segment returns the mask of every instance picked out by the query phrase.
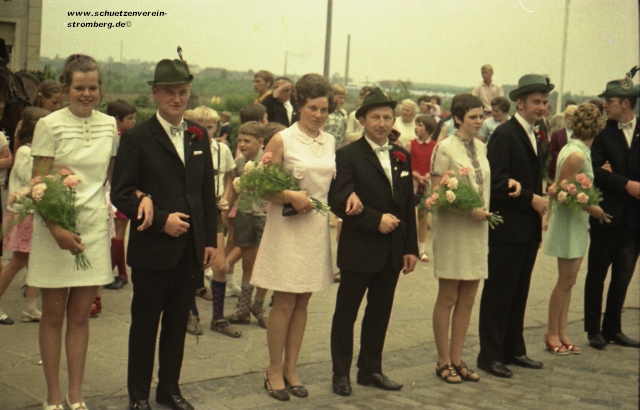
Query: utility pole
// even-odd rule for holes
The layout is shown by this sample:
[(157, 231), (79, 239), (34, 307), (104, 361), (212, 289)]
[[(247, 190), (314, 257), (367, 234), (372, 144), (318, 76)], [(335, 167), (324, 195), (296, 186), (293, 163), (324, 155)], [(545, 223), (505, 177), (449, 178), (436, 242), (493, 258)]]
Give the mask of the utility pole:
[(556, 112), (558, 114), (564, 111), (562, 107), (563, 103), (564, 81), (565, 75), (567, 42), (568, 30), (569, 12), (570, 0), (566, 0), (565, 5), (565, 15), (564, 26), (563, 43), (561, 61), (561, 74), (559, 87), (558, 94), (558, 98)]
[(332, 6), (333, 0), (328, 0), (327, 18), (326, 31), (325, 54), (324, 65), (324, 69), (323, 74), (326, 79), (329, 80), (330, 61), (331, 37), (332, 15)]
[(349, 72), (350, 52), (350, 34), (348, 35), (347, 44), (347, 50), (346, 61), (345, 76), (344, 85), (346, 86), (348, 85), (349, 77)]

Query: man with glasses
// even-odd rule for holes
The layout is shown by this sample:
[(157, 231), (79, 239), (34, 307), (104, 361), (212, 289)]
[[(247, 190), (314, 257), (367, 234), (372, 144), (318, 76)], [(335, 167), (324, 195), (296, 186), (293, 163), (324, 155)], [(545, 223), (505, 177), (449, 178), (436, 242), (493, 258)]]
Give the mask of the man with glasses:
[[(584, 329), (588, 334), (589, 345), (600, 350), (610, 341), (623, 346), (640, 348), (640, 342), (626, 336), (621, 329), (621, 313), (640, 250), (640, 125), (633, 111), (636, 105), (640, 90), (631, 80), (636, 71), (632, 70), (625, 79), (609, 81), (605, 91), (599, 97), (605, 97), (604, 108), (608, 119), (605, 128), (594, 140), (591, 150), (591, 155), (595, 178), (595, 186), (603, 192), (603, 200), (600, 205), (606, 213), (612, 216), (611, 224), (601, 224), (594, 218), (590, 217), (590, 245), (588, 259), (588, 268), (585, 285), (584, 309), (585, 319)], [(604, 284), (610, 266), (611, 268), (611, 280), (607, 296), (605, 314), (601, 324), (601, 318)], [(602, 167), (608, 162), (611, 170)]]

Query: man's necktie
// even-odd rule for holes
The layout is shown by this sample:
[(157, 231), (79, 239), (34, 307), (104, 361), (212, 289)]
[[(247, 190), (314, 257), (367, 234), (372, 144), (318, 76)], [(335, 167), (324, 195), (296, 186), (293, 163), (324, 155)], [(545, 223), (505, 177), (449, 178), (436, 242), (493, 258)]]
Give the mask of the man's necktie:
[(627, 129), (631, 129), (633, 124), (631, 123), (633, 122), (624, 123), (620, 123), (619, 121), (618, 125), (618, 129), (622, 130)]
[(379, 153), (383, 152), (384, 151), (389, 151), (393, 148), (392, 147), (391, 145), (385, 145), (381, 147), (378, 147), (374, 148), (374, 152)]
[(179, 133), (187, 130), (187, 125), (184, 121), (177, 126), (171, 126), (170, 129), (172, 135), (175, 135)]

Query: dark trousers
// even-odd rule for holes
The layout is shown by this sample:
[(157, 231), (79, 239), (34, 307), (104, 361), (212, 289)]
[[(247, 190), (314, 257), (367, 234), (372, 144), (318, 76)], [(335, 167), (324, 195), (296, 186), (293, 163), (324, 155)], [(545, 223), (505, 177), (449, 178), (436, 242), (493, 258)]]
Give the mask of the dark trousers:
[(488, 260), (489, 264), (489, 278), (485, 281), (481, 298), (479, 325), (480, 349), (478, 360), (488, 361), (495, 360), (502, 361), (508, 357), (526, 355), (526, 349), (523, 333), (524, 319), (532, 272), (538, 252), (539, 240), (533, 240), (524, 244), (513, 243), (490, 239)]
[(611, 334), (622, 332), (621, 327), (621, 312), (640, 251), (640, 231), (631, 229), (628, 222), (628, 215), (624, 212), (616, 225), (612, 227), (599, 226), (596, 222), (591, 224), (590, 237), (590, 246), (588, 256), (588, 266), (584, 290), (584, 330), (589, 333), (600, 333), (601, 318), (604, 284), (610, 266), (611, 268), (611, 279), (607, 296), (605, 314), (602, 323), (602, 331)]
[(341, 270), (341, 279), (337, 295), (335, 312), (333, 318), (331, 334), (331, 350), (333, 365), (333, 374), (343, 376), (349, 376), (353, 353), (353, 342), (354, 326), (364, 294), (367, 292), (367, 303), (361, 327), (361, 346), (357, 366), (363, 373), (381, 373), (382, 355), (387, 329), (393, 303), (395, 290), (399, 276), (399, 272), (394, 270), (390, 258), (380, 272), (372, 273), (353, 272)]
[(189, 236), (182, 257), (176, 267), (167, 270), (157, 271), (138, 269), (132, 269), (133, 295), (131, 310), (131, 322), (129, 340), (128, 375), (127, 385), (130, 398), (137, 400), (148, 400), (153, 371), (157, 333), (160, 320), (162, 324), (159, 343), (159, 363), (157, 392), (164, 395), (173, 395), (180, 394), (179, 381), (182, 363), (188, 315), (195, 294), (195, 277), (200, 267), (196, 255), (191, 230), (185, 234)]

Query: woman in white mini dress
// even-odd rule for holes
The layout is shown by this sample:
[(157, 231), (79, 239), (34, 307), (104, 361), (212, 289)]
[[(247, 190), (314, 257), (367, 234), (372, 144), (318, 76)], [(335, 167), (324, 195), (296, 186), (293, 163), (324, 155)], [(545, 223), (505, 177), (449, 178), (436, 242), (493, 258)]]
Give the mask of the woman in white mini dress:
[[(62, 74), (65, 94), (69, 100), (69, 106), (42, 119), (37, 124), (30, 154), (34, 157), (33, 176), (41, 176), (57, 173), (61, 168), (67, 167), (82, 180), (77, 188), (78, 223), (77, 228), (79, 235), (43, 221), (39, 216), (35, 217), (27, 284), (41, 288), (42, 300), (42, 317), (40, 325), (40, 349), (47, 386), (47, 398), (43, 406), (47, 410), (59, 410), (63, 408), (59, 377), (63, 321), (67, 318), (65, 339), (67, 356), (68, 380), (67, 404), (72, 410), (87, 409), (80, 394), (89, 336), (89, 312), (98, 287), (111, 282), (109, 221), (103, 186), (111, 172), (118, 142), (115, 118), (92, 110), (100, 102), (102, 94), (102, 76), (94, 59), (85, 55), (76, 54), (67, 58)], [(86, 270), (75, 270), (75, 251), (84, 251), (92, 266)]]

